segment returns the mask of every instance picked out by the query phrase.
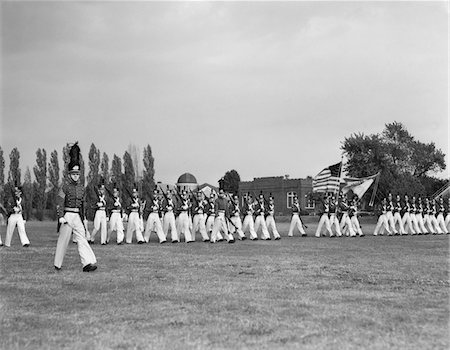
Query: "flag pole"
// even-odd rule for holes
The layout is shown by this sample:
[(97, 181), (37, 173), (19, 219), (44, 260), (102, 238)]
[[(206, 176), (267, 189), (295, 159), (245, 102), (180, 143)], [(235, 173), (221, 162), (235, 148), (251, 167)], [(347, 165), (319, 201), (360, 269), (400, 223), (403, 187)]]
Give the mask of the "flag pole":
[(380, 170), (377, 175), (373, 191), (369, 204), (369, 205), (371, 208), (374, 204), (375, 197), (377, 189), (378, 189), (378, 185), (381, 172)]

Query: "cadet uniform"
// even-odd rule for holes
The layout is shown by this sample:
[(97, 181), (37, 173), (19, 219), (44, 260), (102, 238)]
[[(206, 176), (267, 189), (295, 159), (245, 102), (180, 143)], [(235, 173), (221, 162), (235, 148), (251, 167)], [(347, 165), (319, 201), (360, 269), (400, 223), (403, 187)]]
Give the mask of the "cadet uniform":
[(172, 243), (178, 243), (179, 241), (175, 220), (174, 209), (174, 204), (170, 190), (168, 190), (167, 194), (163, 203), (164, 216), (163, 223), (163, 231), (167, 239), (170, 229)]
[(343, 195), (340, 202), (339, 206), (342, 213), (342, 216), (340, 224), (340, 228), (343, 235), (354, 237), (356, 234), (353, 228), (349, 214), (350, 212), (350, 206), (347, 200), (347, 196)]
[(231, 215), (230, 218), (232, 225), (230, 225), (230, 232), (233, 233), (237, 233), (240, 240), (244, 240), (247, 238), (244, 233), (242, 229), (242, 223), (240, 215), (239, 198), (236, 194), (235, 196), (234, 194), (233, 199), (230, 203), (229, 211)]
[(163, 228), (160, 217), (160, 205), (158, 196), (159, 194), (157, 189), (154, 189), (150, 204), (150, 213), (147, 219), (146, 226), (144, 234), (144, 239), (147, 244), (150, 240), (151, 232), (155, 232), (158, 237), (160, 245), (161, 244), (166, 242), (166, 237), (164, 233)]
[(179, 233), (179, 238), (183, 233), (186, 243), (194, 242), (193, 241), (190, 230), (190, 222), (188, 212), (191, 206), (187, 197), (187, 194), (184, 190), (181, 194), (181, 198), (178, 210), (179, 214), (178, 219), (178, 226), (177, 230)]
[(257, 235), (260, 225), (261, 227), (261, 239), (266, 240), (271, 240), (270, 235), (267, 228), (265, 220), (265, 210), (266, 210), (264, 198), (262, 194), (259, 195), (259, 199), (257, 202), (255, 206), (255, 216), (256, 214), (255, 223), (255, 231)]
[(421, 230), (418, 223), (416, 215), (417, 213), (416, 199), (415, 196), (413, 196), (411, 202), (411, 207), (410, 216), (411, 222), (415, 232), (420, 235), (422, 234)]
[(90, 239), (90, 243), (94, 243), (96, 233), (101, 229), (101, 244), (103, 245), (107, 244), (107, 222), (106, 207), (107, 203), (106, 202), (105, 187), (103, 183), (98, 187), (97, 195), (98, 199), (95, 205), (96, 210), (94, 218), (94, 229), (92, 232)]
[[(16, 184), (14, 191), (14, 197), (10, 198), (8, 205), (8, 214), (7, 227), (5, 241), (5, 246), (10, 247), (11, 242), (14, 230), (17, 225), (20, 240), (23, 247), (29, 247), (30, 243), (26, 233), (25, 226), (26, 218), (24, 219), (25, 212), (23, 210), (23, 204), (22, 189)], [(1, 244), (1, 238), (0, 241)]]
[(329, 198), (325, 197), (322, 202), (322, 206), (323, 206), (322, 212), (317, 228), (315, 235), (315, 237), (320, 238), (323, 225), (325, 224), (325, 227), (331, 237), (333, 237), (333, 234), (331, 228), (329, 214), (330, 216), (330, 211)]
[(234, 237), (230, 234), (228, 230), (228, 226), (226, 221), (228, 216), (228, 200), (224, 196), (224, 190), (220, 188), (219, 192), (219, 196), (215, 202), (215, 214), (214, 225), (212, 231), (210, 243), (215, 243), (217, 239), (218, 232), (222, 231), (225, 238), (229, 243), (234, 243)]
[(124, 238), (123, 213), (122, 205), (121, 203), (119, 190), (116, 185), (114, 185), (113, 192), (113, 203), (110, 209), (109, 231), (107, 237), (107, 244), (110, 240), (112, 231), (116, 231), (116, 240), (118, 245), (123, 244)]
[(294, 229), (297, 228), (300, 233), (302, 237), (306, 237), (307, 235), (303, 228), (303, 224), (300, 217), (300, 207), (297, 196), (295, 194), (294, 199), (292, 205), (292, 214), (290, 226), (288, 233), (288, 237), (293, 237)]
[(275, 240), (277, 240), (281, 239), (280, 235), (276, 227), (275, 221), (274, 217), (275, 213), (274, 199), (271, 194), (269, 197), (269, 201), (267, 213), (266, 222), (267, 229), (269, 232), (269, 234), (271, 230), (273, 236)]
[(354, 198), (351, 203), (351, 205), (349, 209), (349, 214), (350, 220), (353, 226), (353, 228), (355, 232), (355, 237), (357, 232), (360, 237), (362, 237), (365, 235), (362, 231), (361, 226), (358, 219), (358, 204), (357, 197), (354, 197)]
[(449, 231), (450, 233), (450, 197), (448, 198), (448, 202), (446, 208), (445, 224), (447, 228)]
[(404, 198), (405, 201), (403, 209), (404, 214), (403, 215), (402, 222), (405, 229), (405, 234), (409, 234), (409, 231), (412, 235), (416, 234), (415, 230), (414, 230), (412, 222), (410, 216), (411, 211), (412, 213), (412, 208), (409, 202), (408, 196), (406, 194)]
[(421, 197), (419, 197), (418, 200), (418, 204), (416, 208), (416, 220), (421, 233), (426, 235), (428, 232), (424, 225), (423, 212), (424, 210)]
[(381, 214), (378, 219), (378, 221), (373, 234), (375, 236), (379, 235), (377, 234), (383, 235), (383, 234), (385, 230), (387, 231), (389, 235), (392, 235), (392, 232), (390, 231), (389, 224), (387, 218), (388, 206), (386, 198), (383, 198), (381, 206)]
[(142, 203), (139, 197), (137, 186), (135, 185), (132, 190), (131, 199), (128, 208), (128, 219), (126, 235), (126, 243), (131, 245), (134, 231), (136, 235), (136, 239), (138, 244), (143, 244), (145, 241), (142, 233), (144, 229), (142, 221), (142, 214), (141, 210), (142, 206)]
[(424, 224), (426, 228), (427, 228), (429, 233), (436, 233), (434, 225), (433, 227), (433, 222), (431, 218), (432, 214), (432, 208), (428, 198), (425, 199), (424, 216)]
[(89, 272), (97, 269), (96, 262), (96, 258), (85, 236), (85, 227), (83, 223), (85, 192), (84, 186), (79, 182), (80, 170), (80, 150), (76, 142), (71, 148), (69, 152), (70, 160), (68, 168), (69, 172), (69, 177), (59, 193), (57, 201), (58, 227), (59, 236), (57, 242), (54, 265), (57, 270), (61, 269), (63, 261), (72, 233), (75, 237), (84, 272)]
[[(342, 236), (340, 228), (339, 220), (338, 219), (337, 212), (339, 207), (335, 197), (331, 196), (329, 204), (330, 206), (329, 211), (330, 209), (330, 220), (329, 218), (331, 231), (332, 231), (334, 225), (335, 232), (336, 230), (336, 234), (337, 238)], [(333, 237), (335, 236), (331, 236), (329, 237)]]
[(209, 242), (209, 237), (206, 228), (206, 217), (205, 215), (207, 211), (207, 203), (203, 196), (203, 192), (199, 191), (197, 194), (197, 198), (194, 197), (194, 204), (192, 208), (193, 224), (192, 234), (192, 238), (195, 242), (197, 232), (200, 232), (203, 242)]
[(394, 213), (395, 207), (393, 203), (392, 195), (393, 194), (389, 193), (388, 198), (387, 209), (386, 216), (390, 229), (391, 232), (396, 235), (398, 234), (398, 231), (396, 230), (394, 217)]
[(245, 214), (242, 231), (243, 230), (244, 234), (248, 231), (250, 236), (250, 240), (257, 240), (258, 238), (255, 229), (253, 216), (254, 210), (253, 205), (254, 207), (254, 205), (251, 194), (247, 194), (244, 204), (243, 209), (243, 211)]
[(401, 201), (400, 195), (397, 195), (396, 198), (396, 202), (393, 210), (394, 216), (394, 229), (398, 223), (399, 229), (399, 231), (396, 231), (401, 235), (405, 235), (406, 233), (403, 224), (401, 213), (403, 211)]
[(445, 212), (445, 208), (444, 204), (443, 199), (444, 198), (440, 197), (439, 202), (437, 218), (437, 222), (438, 226), (441, 230), (443, 233), (448, 234), (449, 232), (446, 226), (444, 216)]

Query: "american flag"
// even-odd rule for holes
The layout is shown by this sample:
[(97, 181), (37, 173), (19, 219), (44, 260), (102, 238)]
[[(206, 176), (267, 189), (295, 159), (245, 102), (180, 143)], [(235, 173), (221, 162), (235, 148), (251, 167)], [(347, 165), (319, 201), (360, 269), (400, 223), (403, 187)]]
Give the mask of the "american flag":
[(337, 163), (326, 168), (321, 171), (314, 177), (312, 185), (313, 185), (313, 192), (338, 192), (340, 184), (340, 173), (342, 162)]

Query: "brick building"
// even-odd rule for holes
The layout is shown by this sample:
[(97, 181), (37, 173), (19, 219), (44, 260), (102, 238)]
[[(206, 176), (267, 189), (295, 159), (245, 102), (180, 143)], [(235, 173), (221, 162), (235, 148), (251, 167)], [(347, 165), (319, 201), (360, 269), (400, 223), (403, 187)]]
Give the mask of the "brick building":
[(251, 193), (253, 197), (258, 196), (261, 191), (267, 200), (270, 193), (273, 195), (275, 204), (276, 215), (290, 215), (292, 202), (295, 194), (298, 196), (300, 206), (304, 214), (314, 212), (315, 204), (309, 195), (312, 191), (312, 178), (308, 177), (305, 179), (290, 179), (286, 177), (281, 176), (277, 177), (268, 177), (254, 178), (253, 181), (241, 181), (239, 185), (239, 190), (241, 199), (245, 193)]

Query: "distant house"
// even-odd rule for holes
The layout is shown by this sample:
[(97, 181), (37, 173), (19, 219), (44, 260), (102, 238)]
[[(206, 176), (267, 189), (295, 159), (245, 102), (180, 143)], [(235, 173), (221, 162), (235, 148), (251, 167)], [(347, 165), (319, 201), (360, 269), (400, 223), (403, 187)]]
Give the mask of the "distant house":
[(312, 192), (312, 178), (310, 177), (303, 179), (289, 179), (288, 176), (279, 176), (277, 177), (266, 177), (254, 178), (253, 181), (240, 181), (239, 188), (240, 196), (242, 199), (244, 194), (249, 193), (255, 198), (262, 192), (267, 200), (270, 194), (274, 197), (275, 209), (277, 215), (290, 215), (294, 196), (297, 195), (302, 211), (309, 213), (314, 213), (315, 203), (310, 195)]

